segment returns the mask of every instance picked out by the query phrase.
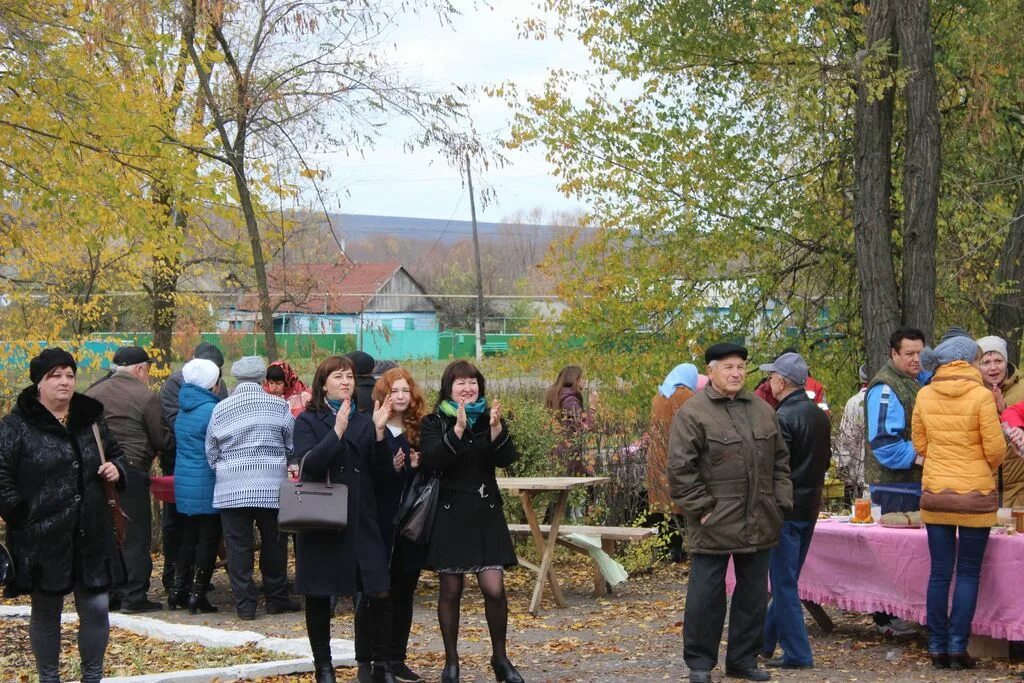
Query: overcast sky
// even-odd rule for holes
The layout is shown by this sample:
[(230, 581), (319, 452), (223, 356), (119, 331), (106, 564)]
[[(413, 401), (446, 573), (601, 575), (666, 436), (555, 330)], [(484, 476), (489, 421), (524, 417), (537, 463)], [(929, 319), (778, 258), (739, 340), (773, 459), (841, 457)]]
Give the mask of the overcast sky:
[[(443, 28), (434, 17), (403, 17), (389, 37), (396, 44), (400, 62), (421, 81), (440, 86), (455, 83), (483, 86), (509, 80), (517, 82), (521, 92), (537, 92), (550, 68), (581, 68), (587, 63), (583, 47), (575, 42), (521, 40), (517, 36), (517, 22), (533, 10), (530, 0), (493, 0), (494, 7), (466, 8), (452, 28)], [(339, 154), (323, 157), (332, 174), (324, 185), (330, 194), (329, 208), (347, 213), (405, 216), (444, 219), (469, 219), (469, 200), (458, 170), (426, 151), (405, 154), (401, 146), (409, 131), (396, 124), (364, 158)], [(541, 148), (527, 152), (507, 151), (509, 162), (503, 169), (490, 169), (483, 179), (497, 191), (496, 202), (482, 211), (478, 201), (477, 209), (480, 220), (496, 221), (539, 207), (546, 212), (581, 209), (579, 202), (565, 198), (557, 189)], [(471, 112), (480, 133), (488, 137), (504, 135), (509, 127), (510, 112), (504, 102), (481, 95), (471, 100)]]

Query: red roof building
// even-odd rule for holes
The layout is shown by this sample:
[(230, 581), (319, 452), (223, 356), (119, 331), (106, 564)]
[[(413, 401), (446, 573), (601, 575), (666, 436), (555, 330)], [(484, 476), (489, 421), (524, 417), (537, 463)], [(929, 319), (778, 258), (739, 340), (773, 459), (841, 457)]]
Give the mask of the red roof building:
[[(424, 290), (398, 262), (378, 263), (355, 263), (345, 259), (333, 264), (303, 264), (277, 269), (267, 275), (276, 331), (287, 333), (355, 333), (363, 329), (385, 327), (390, 330), (437, 330), (437, 307)], [(247, 293), (240, 298), (237, 306), (225, 312), (220, 325), (221, 329), (252, 331), (259, 311), (258, 298), (254, 293)]]

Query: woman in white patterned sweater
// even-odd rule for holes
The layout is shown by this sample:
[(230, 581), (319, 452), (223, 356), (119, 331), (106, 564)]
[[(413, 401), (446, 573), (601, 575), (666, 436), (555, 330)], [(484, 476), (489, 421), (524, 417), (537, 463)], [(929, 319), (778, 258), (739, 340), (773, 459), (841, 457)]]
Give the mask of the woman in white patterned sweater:
[(238, 616), (245, 621), (255, 619), (258, 593), (252, 577), (255, 551), (253, 525), (259, 527), (261, 540), (260, 563), (268, 614), (298, 611), (302, 607), (287, 596), (286, 543), (279, 534), (277, 523), (279, 488), (286, 475), (288, 458), (292, 451), (293, 418), (286, 401), (266, 393), (260, 383), (265, 379), (266, 363), (259, 356), (242, 357), (232, 365), (231, 373), (239, 382), (234, 392), (215, 407), (207, 430), (206, 447), (207, 459), (215, 474), (213, 506), (220, 511), (228, 565), (228, 571)]

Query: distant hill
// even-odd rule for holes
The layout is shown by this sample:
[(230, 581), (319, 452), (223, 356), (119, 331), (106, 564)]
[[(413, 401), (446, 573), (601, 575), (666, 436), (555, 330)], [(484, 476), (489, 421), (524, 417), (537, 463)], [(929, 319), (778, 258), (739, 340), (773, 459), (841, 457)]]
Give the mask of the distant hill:
[[(346, 249), (350, 250), (361, 242), (379, 237), (391, 237), (424, 240), (432, 243), (437, 241), (446, 247), (472, 237), (472, 223), (468, 220), (451, 220), (354, 214), (329, 214), (336, 235), (346, 241)], [(553, 238), (559, 231), (558, 227), (547, 225), (512, 224), (488, 222), (478, 222), (478, 230), (482, 239), (488, 237), (509, 237), (523, 235), (549, 235)], [(358, 260), (359, 254), (353, 254)]]
[[(399, 262), (428, 292), (461, 294), (474, 292), (472, 230), (471, 221), (331, 213), (332, 238), (323, 214), (309, 212), (303, 216), (304, 227), (288, 244), (287, 252), (291, 263), (324, 263), (336, 259), (339, 245), (348, 258), (357, 263)], [(568, 235), (573, 228), (537, 224), (481, 222), (478, 226), (485, 293), (513, 292), (541, 294), (550, 292), (553, 285), (537, 268), (547, 254), (552, 243)]]

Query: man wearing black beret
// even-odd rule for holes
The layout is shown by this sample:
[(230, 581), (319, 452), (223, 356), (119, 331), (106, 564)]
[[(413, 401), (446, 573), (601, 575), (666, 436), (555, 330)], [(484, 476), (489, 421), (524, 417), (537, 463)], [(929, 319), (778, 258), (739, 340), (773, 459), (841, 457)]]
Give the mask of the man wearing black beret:
[(740, 345), (726, 342), (713, 345), (705, 353), (709, 384), (681, 407), (673, 419), (669, 442), (669, 476), (672, 501), (685, 511), (691, 564), (684, 617), (684, 656), (692, 683), (709, 683), (717, 659), (726, 610), (725, 577), (730, 556), (733, 560), (737, 580), (731, 605), (725, 672), (728, 676), (758, 681), (770, 680), (770, 675), (756, 664), (761, 647), (767, 604), (767, 580), (770, 548), (778, 543), (784, 513), (792, 508), (789, 453), (772, 408), (745, 389), (747, 349)]
[(126, 489), (121, 495), (120, 502), (128, 519), (123, 555), (128, 572), (126, 584), (110, 592), (112, 608), (130, 614), (159, 610), (162, 606), (148, 597), (152, 570), (151, 547), (152, 503), (150, 493), (152, 463), (159, 455), (173, 446), (163, 419), (158, 395), (149, 388), (151, 359), (147, 351), (139, 346), (124, 346), (115, 351), (110, 378), (91, 386), (85, 393), (103, 404), (103, 413), (112, 434), (123, 450), (126, 467)]

